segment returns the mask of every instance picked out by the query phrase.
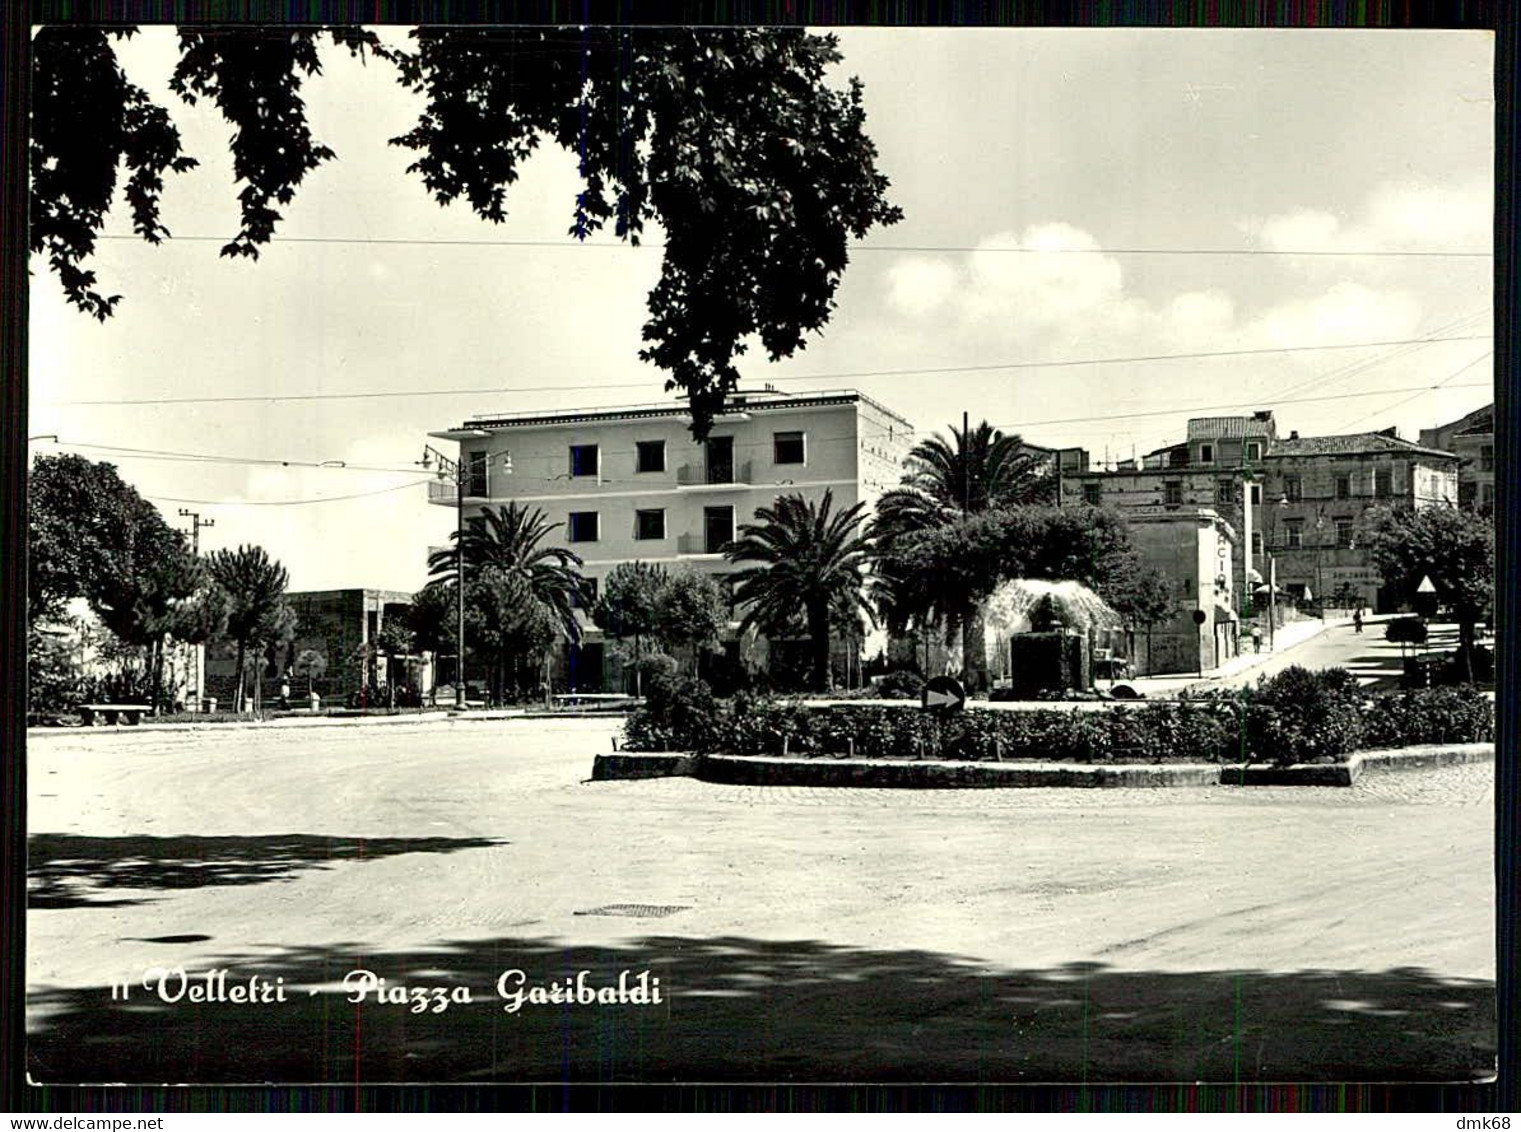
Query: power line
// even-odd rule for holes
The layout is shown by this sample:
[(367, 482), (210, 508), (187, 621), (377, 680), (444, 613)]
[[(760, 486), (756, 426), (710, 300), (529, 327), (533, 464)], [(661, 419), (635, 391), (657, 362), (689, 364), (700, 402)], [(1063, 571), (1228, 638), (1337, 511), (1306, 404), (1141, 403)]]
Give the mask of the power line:
[[(1460, 370), (1437, 384), (1298, 398), (1254, 399), (1223, 404), (1078, 417), (1030, 421), (1015, 425), (995, 425), (1004, 431), (1019, 431), (1032, 427), (1171, 415), (1186, 412), (1192, 413), (1211, 412), (1243, 408), (1250, 405), (1260, 405), (1270, 400), (1273, 406), (1341, 400), (1415, 391), (1422, 394), (1439, 388), (1492, 388), (1491, 382), (1462, 383), (1457, 385), (1446, 385), (1447, 381), (1464, 371)], [(1471, 368), (1482, 357), (1462, 368)], [(1386, 409), (1374, 414), (1375, 416), (1390, 410)]]
[[(776, 376), (767, 378), (774, 382), (840, 380), (881, 377), (1124, 364), (1304, 352), (1357, 349), (1459, 341), (1492, 340), (1492, 334), (1463, 335), (1306, 346), (1291, 346), (1082, 359), (1056, 359), (1037, 361)], [(153, 405), (348, 400), (422, 396), (430, 397), (547, 392), (571, 392), (626, 388), (649, 388), (650, 382), (506, 388), (418, 389), (345, 393), (244, 395), (234, 396), (57, 401), (39, 403), (46, 407), (133, 406)]]
[(1448, 383), (1486, 359), (1493, 356), (1493, 350), (1487, 350), (1434, 385), (1421, 390), (1406, 398), (1378, 410), (1341, 427), (1341, 429), (1349, 429), (1368, 420), (1392, 411), (1428, 393), (1448, 386)]
[(162, 502), (198, 504), (208, 506), (289, 506), (318, 504), (358, 499), (390, 493), (415, 487), (432, 481), (432, 477), (373, 491), (340, 496), (318, 497), (304, 499), (271, 501), (190, 499), (152, 495), (147, 495), (146, 498)]
[[(848, 244), (850, 252), (942, 254), (955, 253), (1049, 255), (1205, 256), (1212, 257), (1255, 256), (1358, 258), (1459, 258), (1492, 259), (1493, 252), (1473, 250), (1317, 249), (1101, 247), (1095, 248), (1050, 248), (1002, 246), (864, 244)], [(626, 242), (531, 239), (426, 238), (315, 236), (274, 236), (269, 243), (338, 245), (480, 247), (510, 247), (555, 249), (636, 250), (648, 248), (664, 249), (664, 241), (641, 241), (637, 246)], [(229, 243), (230, 237), (199, 234), (170, 236), (173, 241)], [(136, 241), (141, 237), (120, 232), (97, 236), (101, 240)]]

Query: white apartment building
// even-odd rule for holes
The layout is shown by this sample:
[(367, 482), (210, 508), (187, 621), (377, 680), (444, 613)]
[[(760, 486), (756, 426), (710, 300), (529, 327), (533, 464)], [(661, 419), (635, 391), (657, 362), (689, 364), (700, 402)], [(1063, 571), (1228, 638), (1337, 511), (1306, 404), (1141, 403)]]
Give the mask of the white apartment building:
[[(899, 483), (903, 462), (914, 442), (910, 422), (856, 390), (791, 395), (769, 390), (735, 393), (704, 444), (693, 442), (686, 400), (625, 407), (484, 415), (429, 435), (460, 443), (459, 457), (466, 469), (465, 517), (511, 502), (542, 510), (550, 522), (562, 524), (554, 536), (583, 559), (583, 574), (597, 583), (620, 562), (642, 561), (698, 570), (721, 578), (741, 568), (722, 557), (721, 548), (781, 494), (800, 494), (815, 501), (832, 491), (835, 511), (873, 501)], [(598, 630), (588, 627), (581, 649), (566, 658), (572, 679), (580, 686), (618, 683)], [(454, 484), (443, 480), (429, 485), (430, 502), (455, 507)]]

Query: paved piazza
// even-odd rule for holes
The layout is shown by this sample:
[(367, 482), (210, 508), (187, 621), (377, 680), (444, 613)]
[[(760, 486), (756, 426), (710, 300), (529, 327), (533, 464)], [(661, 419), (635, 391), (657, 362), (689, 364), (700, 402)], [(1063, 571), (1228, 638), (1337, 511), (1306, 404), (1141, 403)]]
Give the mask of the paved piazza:
[[(737, 788), (682, 779), (588, 783), (593, 754), (611, 749), (612, 725), (569, 720), (47, 734), (30, 741), (29, 1058), (35, 1081), (1063, 1080), (1466, 1080), (1491, 1073), (1494, 1059), (1492, 764), (1366, 776), (1356, 788), (928, 791)], [(167, 1001), (141, 978), (150, 967), (229, 972), (224, 988), (267, 979), (285, 1002)], [(658, 977), (661, 1002), (510, 1004), (512, 990), (576, 979), (594, 987)], [(338, 984), (354, 969), (386, 979), (388, 991), (442, 987), (439, 997), (351, 1003)]]

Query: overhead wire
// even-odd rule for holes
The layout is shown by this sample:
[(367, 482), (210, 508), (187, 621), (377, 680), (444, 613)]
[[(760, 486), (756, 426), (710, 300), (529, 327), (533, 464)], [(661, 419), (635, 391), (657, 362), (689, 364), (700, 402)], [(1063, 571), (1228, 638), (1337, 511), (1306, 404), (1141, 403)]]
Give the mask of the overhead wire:
[[(1072, 367), (1153, 362), (1354, 349), (1493, 339), (1490, 334), (1467, 334), (1461, 335), (1298, 346), (1262, 347), (1233, 350), (1187, 352), (1168, 354), (973, 364), (960, 366), (914, 367), (882, 370), (770, 376), (772, 382), (833, 380)], [(377, 399), (390, 397), (488, 395), (528, 392), (557, 392), (590, 391), (617, 388), (648, 388), (651, 382), (642, 382), (519, 388), (421, 389), (312, 394), (264, 394), (202, 397), (126, 398), (40, 402), (42, 407), (123, 406)]]

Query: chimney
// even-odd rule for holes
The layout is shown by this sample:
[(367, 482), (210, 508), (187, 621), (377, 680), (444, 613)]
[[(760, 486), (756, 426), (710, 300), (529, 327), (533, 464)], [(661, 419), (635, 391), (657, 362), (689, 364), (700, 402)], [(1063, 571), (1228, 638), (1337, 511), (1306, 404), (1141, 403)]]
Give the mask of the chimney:
[(1270, 421), (1274, 418), (1272, 410), (1259, 410), (1254, 412), (1253, 419), (1260, 421)]
[(1290, 441), (1299, 439), (1299, 434), (1297, 430), (1292, 430), (1289, 437)]

